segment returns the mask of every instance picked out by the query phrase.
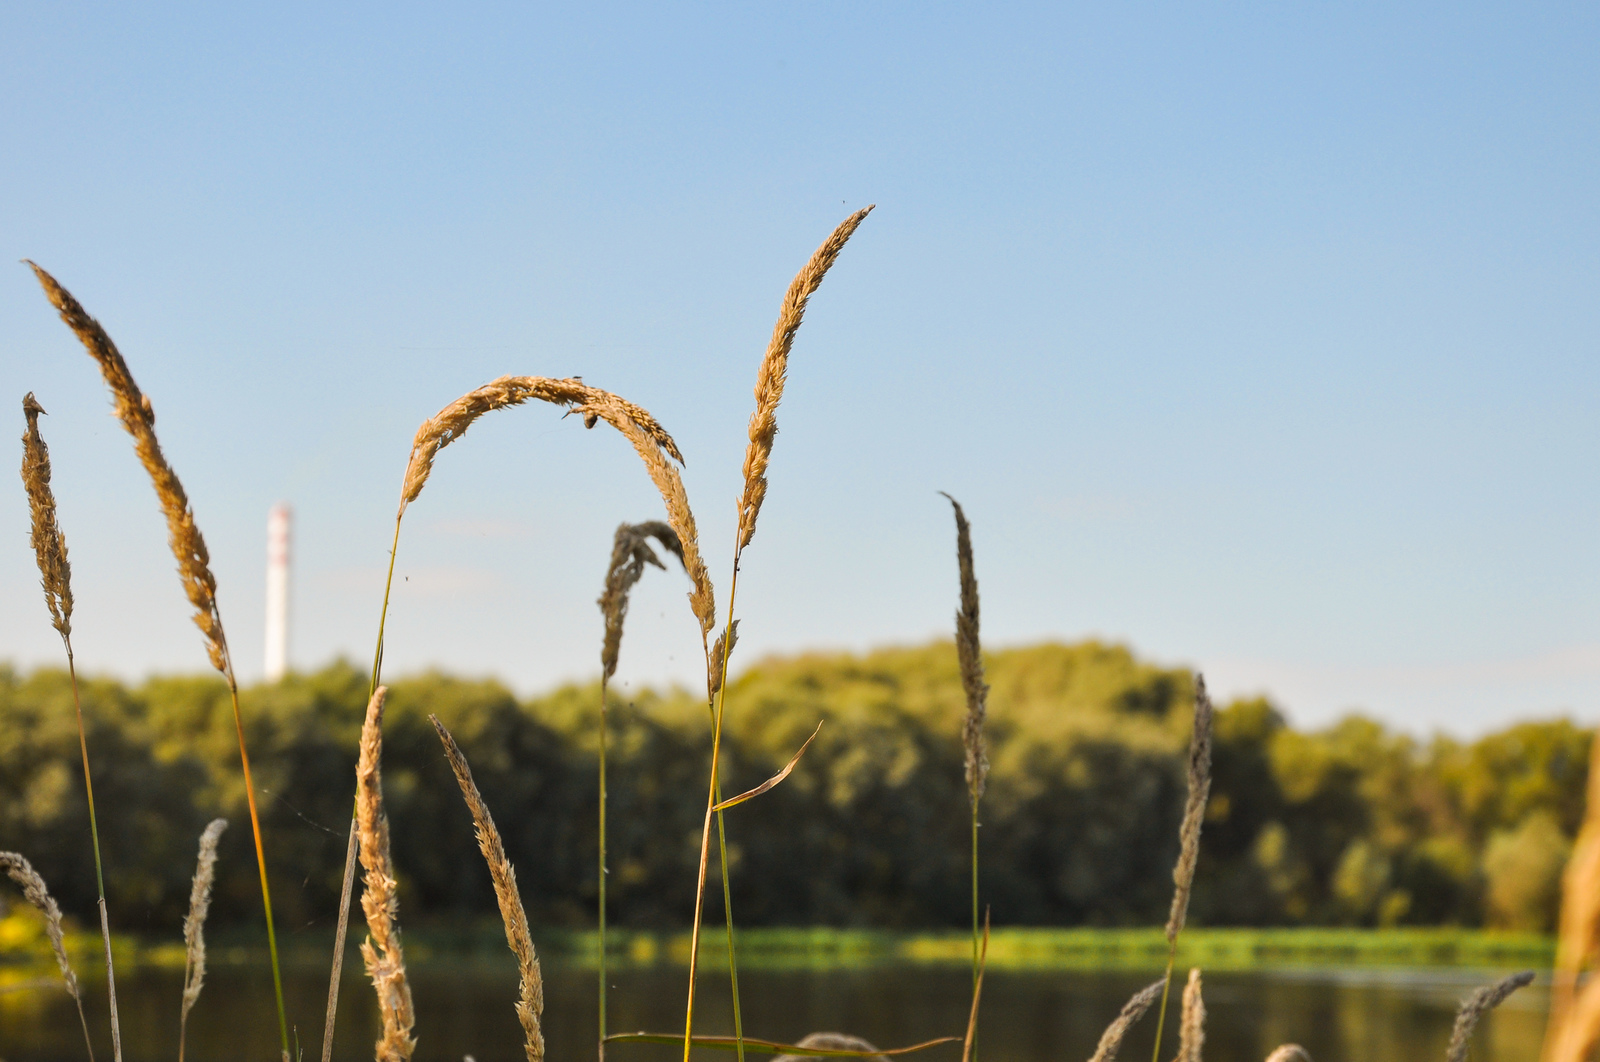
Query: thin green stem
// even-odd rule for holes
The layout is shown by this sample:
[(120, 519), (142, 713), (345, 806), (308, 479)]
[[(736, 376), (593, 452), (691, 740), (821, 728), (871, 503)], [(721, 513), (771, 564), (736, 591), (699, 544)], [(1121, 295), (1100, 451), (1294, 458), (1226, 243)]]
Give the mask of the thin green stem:
[[(358, 850), (354, 840), (356, 826), (353, 801), (351, 842), (347, 848), (341, 899), (341, 916), (336, 927), (333, 968), (330, 982), (325, 1024), (322, 1062), (330, 1062), (340, 983), (339, 973), (346, 945), (349, 908), (354, 879), (353, 869)], [(391, 548), (378, 634), (368, 692), (369, 701), (376, 689), (380, 678), (384, 644), (384, 635), (403, 515), (403, 509), (397, 515)]]
[(90, 820), (92, 844), (96, 870), (98, 893), (98, 903), (106, 960), (110, 1014), (113, 1038), (114, 1057), (117, 1062), (122, 1062), (120, 1033), (103, 871), (86, 738), (86, 733), (73, 654), (69, 637), (62, 635), (68, 660), (84, 774), (86, 797)]
[(1176, 936), (1169, 944), (1169, 956), (1166, 964), (1163, 991), (1160, 1006), (1155, 1042), (1152, 1057), (1152, 1062), (1159, 1062), (1159, 1058), (1170, 989), (1172, 972), (1174, 967), (1177, 943)]
[[(975, 993), (982, 973), (982, 959), (980, 951), (979, 896), (979, 860), (978, 835), (979, 825), (977, 800), (972, 800), (971, 805), (971, 904), (972, 926), (972, 975)], [(971, 1062), (977, 1061), (977, 1034), (976, 1015), (974, 1013), (971, 1045), (972, 1049)]]
[(242, 724), (237, 685), (230, 663), (226, 675), (230, 691), (233, 714), (236, 725), (241, 761), (258, 865), (266, 923), (283, 1058), (287, 1061), (290, 1057), (289, 1039), (267, 871), (255, 794)]
[[(713, 732), (711, 775), (700, 857), (693, 927), (691, 938), (690, 972), (684, 1043), (684, 1062), (688, 1062), (691, 1050), (696, 976), (711, 823), (714, 805), (720, 801), (720, 749), (727, 680), (733, 637), (733, 613), (739, 573), (739, 550), (736, 549), (730, 591), (715, 709), (712, 714)], [(717, 815), (728, 939), (728, 951), (738, 1059), (744, 1061), (744, 1044), (738, 987), (736, 957), (723, 820), (720, 811)]]
[(598, 1055), (600, 1062), (604, 1062), (607, 1031), (607, 920), (606, 904), (607, 888), (606, 844), (607, 800), (606, 772), (607, 760), (607, 682), (603, 675), (601, 685), (599, 736), (598, 828), (598, 1000), (599, 1026)]

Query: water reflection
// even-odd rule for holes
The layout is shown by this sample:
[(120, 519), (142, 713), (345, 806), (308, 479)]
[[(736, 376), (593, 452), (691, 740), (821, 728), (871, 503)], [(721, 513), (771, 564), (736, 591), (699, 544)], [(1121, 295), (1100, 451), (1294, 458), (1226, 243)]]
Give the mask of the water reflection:
[[(1206, 977), (1207, 1059), (1257, 1062), (1282, 1041), (1301, 1042), (1318, 1062), (1413, 1062), (1443, 1059), (1457, 1001), (1474, 987), (1497, 976), (1496, 972), (1386, 971), (1217, 973)], [(962, 1031), (969, 993), (968, 975), (960, 969), (908, 967), (791, 972), (751, 971), (740, 978), (750, 1034), (791, 1040), (823, 1028), (853, 1032), (886, 1047)], [(986, 983), (980, 1049), (984, 1062), (1068, 1062), (1089, 1057), (1104, 1027), (1129, 995), (1154, 975), (1071, 972), (991, 972)], [(510, 964), (423, 965), (414, 971), (420, 1059), (458, 1060), (468, 1053), (480, 1062), (521, 1059), (520, 1029), (511, 1010), (516, 977)], [(196, 1061), (276, 1058), (277, 1038), (269, 977), (261, 970), (226, 968), (214, 971), (191, 1018), (188, 1058)], [(81, 1062), (85, 1054), (72, 1001), (57, 989), (33, 987), (0, 993), (0, 1057), (13, 1062)], [(147, 970), (118, 976), (126, 1062), (175, 1059), (181, 971)], [(547, 970), (545, 1023), (550, 1060), (592, 1060), (596, 1022), (592, 971), (558, 966)], [(685, 974), (668, 968), (621, 971), (612, 978), (612, 1030), (681, 1031)], [(1515, 995), (1481, 1025), (1472, 1055), (1476, 1062), (1534, 1062), (1542, 1033), (1548, 990), (1537, 984)], [(352, 1061), (370, 1058), (377, 1025), (370, 989), (355, 975), (346, 982), (335, 1058)], [(307, 970), (287, 978), (286, 993), (307, 1058), (318, 1057), (326, 980)], [(700, 990), (700, 1032), (731, 1030), (726, 974), (706, 976)], [(674, 1047), (615, 1044), (610, 1062), (668, 1062), (681, 1056)], [(1136, 1027), (1121, 1056), (1132, 1061), (1151, 1057), (1154, 1015)], [(958, 1044), (913, 1056), (931, 1062), (956, 1062)], [(704, 1052), (706, 1062), (732, 1062), (731, 1053)], [(96, 1046), (97, 1057), (110, 1058), (109, 1033)]]

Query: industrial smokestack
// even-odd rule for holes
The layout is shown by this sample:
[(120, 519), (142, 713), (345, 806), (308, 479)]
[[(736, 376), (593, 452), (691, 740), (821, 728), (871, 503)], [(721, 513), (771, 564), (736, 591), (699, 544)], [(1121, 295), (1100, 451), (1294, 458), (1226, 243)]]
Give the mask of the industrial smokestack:
[(278, 682), (287, 671), (288, 643), (289, 569), (292, 510), (288, 504), (279, 502), (270, 509), (268, 523), (268, 552), (266, 596), (265, 655), (265, 679), (269, 682)]

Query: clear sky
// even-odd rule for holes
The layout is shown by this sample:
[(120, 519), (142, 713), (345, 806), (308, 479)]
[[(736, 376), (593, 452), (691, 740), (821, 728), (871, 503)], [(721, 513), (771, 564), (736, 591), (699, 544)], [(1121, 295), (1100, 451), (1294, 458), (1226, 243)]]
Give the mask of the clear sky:
[[(148, 394), (213, 554), (224, 615), (243, 677), (260, 675), (266, 511), (279, 498), (296, 506), (293, 659), (370, 658), (392, 519), (412, 431), (460, 393), (501, 374), (579, 375), (651, 408), (680, 442), (713, 576), (725, 596), (750, 388), (785, 285), (814, 248), (850, 210), (878, 204), (813, 302), (795, 349), (766, 509), (741, 577), (742, 654), (913, 643), (949, 633), (957, 591), (948, 489), (972, 517), (988, 646), (1101, 636), (1163, 663), (1202, 667), (1223, 696), (1266, 691), (1303, 725), (1359, 707), (1403, 728), (1472, 734), (1519, 717), (1567, 712), (1600, 722), (1600, 302), (1600, 69), (1593, 4), (1052, 5), (845, 4), (329, 5), (0, 5), (0, 261), (36, 258), (106, 323)], [(541, 408), (496, 413), (446, 452), (404, 527), (386, 667), (498, 674), (528, 692), (598, 673), (598, 590), (614, 525), (658, 516), (658, 499), (623, 439)], [(0, 269), (0, 396), (39, 395), (75, 572), (77, 651), (84, 668), (127, 676), (204, 667), (151, 493), (90, 362), (19, 264)], [(699, 645), (678, 574), (650, 573), (638, 591), (621, 665), (625, 682), (699, 681)], [(26, 505), (19, 485), (0, 504), (0, 654), (23, 666), (59, 660), (26, 541)]]

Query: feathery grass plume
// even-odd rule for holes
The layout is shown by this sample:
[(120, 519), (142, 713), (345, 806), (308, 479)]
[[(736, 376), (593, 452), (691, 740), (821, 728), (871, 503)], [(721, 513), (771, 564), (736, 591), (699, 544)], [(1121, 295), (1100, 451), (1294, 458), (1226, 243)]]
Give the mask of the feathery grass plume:
[(1187, 796), (1184, 815), (1180, 827), (1180, 853), (1173, 871), (1175, 888), (1165, 932), (1169, 950), (1152, 1062), (1157, 1062), (1163, 1034), (1171, 976), (1175, 961), (1178, 937), (1186, 921), (1199, 852), (1201, 829), (1209, 797), (1212, 750), (1213, 710), (1203, 676), (1197, 673), (1195, 677), (1195, 700), (1192, 731), (1187, 764)]
[(663, 547), (683, 561), (683, 548), (677, 534), (668, 524), (656, 520), (637, 524), (621, 523), (616, 530), (603, 592), (598, 602), (604, 621), (599, 727), (598, 731), (597, 906), (598, 1056), (603, 1062), (607, 1032), (607, 944), (606, 921), (607, 885), (607, 790), (608, 684), (617, 667), (624, 624), (631, 590), (641, 577), (647, 564), (666, 570), (664, 565), (649, 544), (649, 538), (655, 537)]
[(370, 937), (360, 945), (366, 968), (375, 988), (384, 1032), (375, 1045), (377, 1062), (407, 1062), (416, 1044), (410, 1035), (415, 1019), (399, 935), (397, 885), (390, 857), (389, 830), (383, 807), (381, 772), (382, 714), (387, 688), (379, 686), (369, 702), (361, 735), (357, 771), (357, 810), (359, 857), (365, 872), (362, 902)]
[(1182, 999), (1182, 1018), (1180, 1028), (1180, 1043), (1175, 1062), (1201, 1062), (1205, 1035), (1206, 1011), (1202, 995), (1202, 983), (1201, 970), (1192, 967)]
[(155, 417), (150, 399), (140, 391), (125, 360), (105, 330), (55, 278), (32, 261), (27, 261), (54, 307), (96, 361), (111, 392), (116, 415), (134, 440), (135, 452), (151, 479), (168, 526), (169, 540), (185, 592), (195, 611), (193, 620), (205, 636), (209, 659), (229, 686), (259, 872), (284, 1061), (289, 1057), (289, 1041), (264, 850), (238, 696), (238, 691), (216, 598), (216, 581), (209, 567), (209, 555), (182, 484), (163, 454), (154, 429)]
[(186, 962), (180, 1021), (179, 1062), (184, 1062), (187, 1017), (202, 991), (206, 970), (206, 952), (203, 929), (209, 910), (215, 873), (218, 841), (228, 824), (226, 819), (218, 818), (209, 823), (200, 837), (196, 872), (192, 882), (190, 908), (184, 923)]
[(517, 959), (521, 978), (516, 1012), (525, 1032), (525, 1051), (528, 1062), (543, 1062), (544, 1044), (540, 1025), (543, 1008), (542, 975), (516, 881), (514, 868), (505, 853), (499, 833), (475, 783), (468, 763), (455, 741), (436, 715), (430, 715), (474, 821), (478, 843), (488, 865), (503, 921), (508, 944)]
[(93, 1053), (78, 981), (66, 954), (61, 912), (44, 881), (26, 858), (17, 853), (0, 851), (0, 866), (22, 890), (25, 899), (45, 917), (48, 936), (66, 986), (77, 1005), (91, 1062)]
[(22, 438), (24, 452), (21, 474), (30, 507), (30, 535), (52, 624), (61, 637), (68, 662), (80, 748), (98, 892), (98, 904), (107, 972), (107, 986), (115, 1062), (121, 1062), (120, 1028), (103, 869), (84, 719), (71, 639), (72, 598), (70, 565), (65, 540), (57, 519), (57, 508), (51, 485), (52, 474), (48, 448), (38, 428), (38, 417), (46, 413), (31, 391), (22, 400), (27, 427)]
[(53, 626), (64, 640), (70, 638), (73, 601), (70, 580), (70, 568), (65, 541), (57, 521), (56, 504), (50, 484), (51, 470), (48, 448), (38, 430), (38, 415), (46, 413), (30, 391), (22, 400), (27, 427), (23, 436), (24, 454), (21, 472), (30, 507), (31, 525), (30, 537), (41, 575), (41, 583)]
[(989, 764), (986, 753), (983, 729), (986, 716), (986, 700), (989, 688), (985, 681), (979, 636), (980, 601), (974, 566), (969, 523), (960, 504), (947, 492), (940, 492), (952, 504), (957, 528), (957, 552), (960, 592), (960, 607), (956, 615), (956, 643), (960, 672), (967, 705), (962, 735), (965, 758), (965, 776), (969, 792), (971, 849), (972, 974), (975, 982), (979, 975), (979, 853), (978, 842), (979, 824), (978, 807), (985, 790)]
[[(1586, 1062), (1600, 1039), (1600, 977), (1592, 976), (1595, 959), (1600, 950), (1600, 733), (1591, 744), (1585, 816), (1563, 874), (1557, 950), (1553, 973), (1550, 1011), (1541, 1055), (1543, 1062)], [(1579, 993), (1578, 978), (1588, 968), (1592, 974)]]
[(1292, 1043), (1281, 1044), (1267, 1056), (1266, 1062), (1313, 1062), (1312, 1056), (1300, 1045)]
[(1496, 1007), (1515, 991), (1531, 983), (1535, 976), (1534, 971), (1524, 971), (1504, 978), (1492, 984), (1478, 988), (1460, 1005), (1447, 1052), (1447, 1062), (1466, 1062), (1472, 1033), (1484, 1014)]
[(1127, 1032), (1148, 1010), (1162, 992), (1165, 982), (1159, 979), (1135, 993), (1124, 1006), (1117, 1017), (1105, 1030), (1090, 1062), (1112, 1062)]
[(749, 442), (743, 468), (744, 488), (739, 501), (738, 551), (749, 545), (754, 533), (758, 515), (767, 490), (767, 470), (777, 429), (776, 412), (784, 390), (788, 359), (809, 298), (817, 289), (847, 242), (874, 206), (869, 206), (847, 217), (823, 243), (793, 280), (784, 297), (773, 333), (759, 370), (755, 391), (756, 406), (749, 423)]
[[(728, 620), (717, 653), (707, 648), (708, 690), (712, 699), (712, 760), (693, 921), (684, 1040), (684, 1062), (688, 1062), (693, 1040), (694, 1003), (712, 808), (721, 801), (720, 768), (720, 741), (727, 672), (735, 637), (733, 614), (742, 550), (750, 544), (767, 488), (767, 472), (776, 431), (776, 411), (785, 386), (788, 358), (808, 301), (856, 229), (874, 207), (870, 205), (846, 218), (813, 254), (788, 288), (755, 384), (756, 407), (749, 424), (749, 439), (743, 469), (744, 486), (738, 504), (739, 517), (728, 606)], [(738, 1062), (744, 1062), (744, 1046), (724, 820), (721, 812), (716, 813), (736, 1045)], [(706, 633), (714, 624), (714, 616), (695, 607)], [(691, 569), (697, 588), (701, 582)]]

